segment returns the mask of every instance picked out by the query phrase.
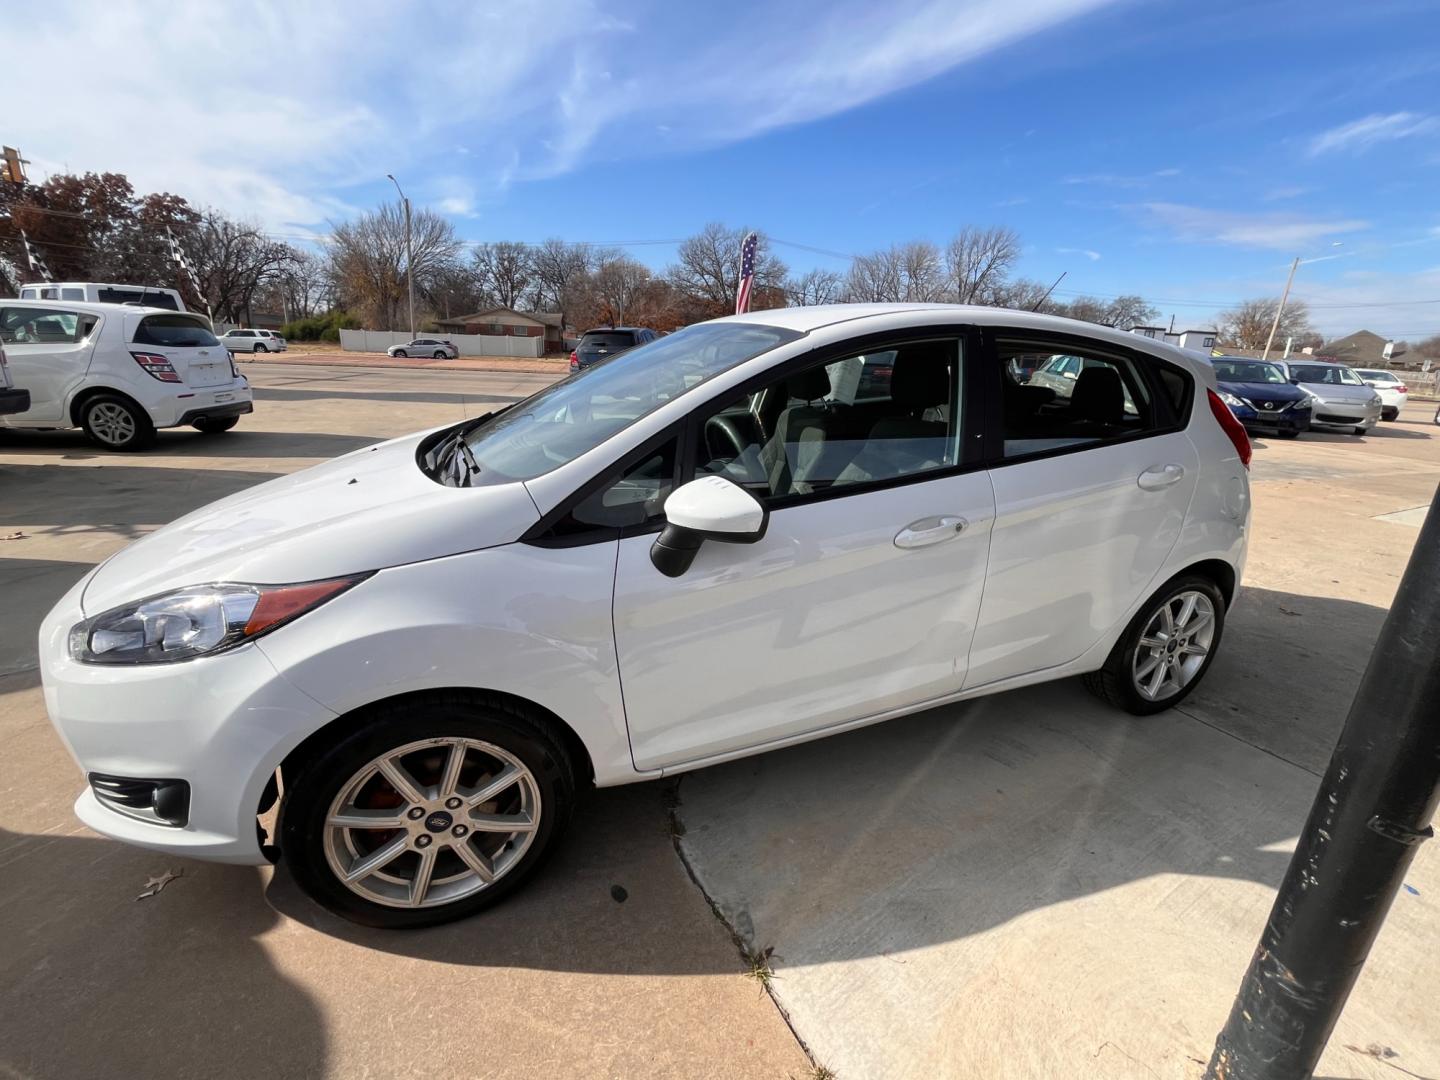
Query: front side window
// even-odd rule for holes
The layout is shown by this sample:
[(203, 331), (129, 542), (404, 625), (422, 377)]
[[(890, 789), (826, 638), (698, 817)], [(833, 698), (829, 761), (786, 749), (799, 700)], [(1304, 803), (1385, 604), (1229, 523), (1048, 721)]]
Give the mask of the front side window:
[[(1136, 360), (1127, 357), (1076, 352), (1056, 354), (1035, 343), (1019, 340), (997, 342), (1001, 365), (1003, 454), (1008, 458), (1108, 442), (1155, 430), (1159, 424), (1150, 390)], [(1174, 390), (1167, 385), (1167, 394), (1184, 396), (1183, 379)], [(1028, 380), (1022, 373), (1031, 370)]]
[(781, 499), (933, 472), (959, 464), (960, 442), (961, 345), (956, 338), (902, 343), (790, 373), (726, 403), (697, 425), (697, 473), (722, 475), (762, 498)]
[(618, 479), (604, 484), (600, 489), (578, 502), (570, 513), (553, 531), (558, 535), (588, 531), (598, 528), (613, 528), (644, 525), (662, 518), (664, 501), (673, 489), (676, 469), (677, 439), (671, 438), (662, 448), (645, 456), (641, 461), (627, 469)]
[(76, 312), (18, 307), (7, 307), (0, 311), (0, 344), (51, 344), (76, 343), (87, 335), (95, 320), (93, 316), (83, 316)]
[(743, 362), (802, 336), (796, 331), (758, 324), (703, 323), (627, 352), (613, 362), (586, 368), (490, 419), (464, 436), (477, 469), (468, 480), (472, 486), (536, 478), (590, 451), (645, 416), (711, 378)]

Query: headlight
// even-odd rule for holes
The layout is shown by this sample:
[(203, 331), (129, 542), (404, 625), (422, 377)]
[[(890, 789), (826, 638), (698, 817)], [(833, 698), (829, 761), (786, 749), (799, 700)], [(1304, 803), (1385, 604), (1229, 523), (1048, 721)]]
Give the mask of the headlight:
[(1311, 405), (1321, 405), (1325, 404), (1325, 399), (1319, 395), (1309, 391), (1301, 391), (1306, 395), (1305, 401)]
[(1224, 391), (1219, 391), (1218, 396), (1229, 406), (1233, 408), (1245, 407), (1245, 403), (1239, 397)]
[(70, 657), (85, 663), (135, 664), (178, 661), (223, 651), (253, 639), (296, 618), (354, 586), (367, 574), (294, 585), (213, 584), (186, 588), (107, 611), (73, 626), (69, 636)]
[(1378, 394), (1373, 394), (1369, 403), (1372, 406), (1378, 406), (1382, 404), (1382, 397)]

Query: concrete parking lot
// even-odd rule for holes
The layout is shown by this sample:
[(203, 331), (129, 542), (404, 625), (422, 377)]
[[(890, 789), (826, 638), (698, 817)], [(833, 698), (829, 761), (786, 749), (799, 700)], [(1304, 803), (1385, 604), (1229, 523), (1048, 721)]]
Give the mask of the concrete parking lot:
[[(206, 865), (133, 850), (89, 834), (69, 812), (81, 778), (46, 722), (34, 665), (34, 632), (44, 612), (88, 567), (134, 537), (210, 500), (373, 441), (485, 411), (544, 386), (550, 374), (250, 364), (258, 411), (224, 437), (170, 431), (144, 456), (104, 455), (74, 433), (0, 433), (0, 861), (0, 1076), (814, 1076), (802, 1045), (843, 1080), (877, 1077), (1198, 1077), (1232, 999), (1418, 529), (1416, 515), (1440, 482), (1440, 433), (1423, 402), (1366, 438), (1310, 434), (1295, 442), (1260, 440), (1254, 466), (1255, 525), (1246, 582), (1212, 673), (1181, 709), (1143, 720), (1106, 710), (1070, 681), (954, 706), (658, 784), (596, 792), (554, 862), (519, 896), (475, 920), (431, 931), (392, 935), (350, 927), (307, 903), (281, 871)], [(1440, 1076), (1440, 1030), (1431, 1017), (1440, 986), (1440, 859), (1422, 848), (1320, 1069), (1328, 1077)], [(754, 953), (772, 949), (771, 996), (751, 977), (714, 905)], [(151, 876), (180, 873), (160, 895), (136, 901)], [(669, 805), (675, 799), (683, 862), (672, 844)]]

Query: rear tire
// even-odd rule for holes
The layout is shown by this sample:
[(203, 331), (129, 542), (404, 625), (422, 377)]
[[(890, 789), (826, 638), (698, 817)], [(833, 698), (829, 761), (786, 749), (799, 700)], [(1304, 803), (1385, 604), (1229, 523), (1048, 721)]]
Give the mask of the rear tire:
[(253, 348), (253, 353), (268, 353), (268, 349), (264, 344), (256, 343)]
[(80, 408), (80, 425), (89, 439), (106, 450), (117, 452), (132, 452), (145, 449), (155, 441), (155, 428), (145, 410), (129, 399), (116, 394), (98, 394), (86, 400)]
[[(1172, 707), (1188, 696), (1203, 679), (1221, 643), (1225, 618), (1225, 600), (1212, 578), (1196, 573), (1183, 573), (1166, 584), (1144, 604), (1117, 642), (1102, 669), (1082, 676), (1085, 686), (1101, 700), (1135, 715), (1150, 715)], [(1174, 626), (1167, 634), (1161, 609), (1169, 608)], [(1187, 604), (1192, 604), (1189, 622), (1182, 624), (1177, 616), (1185, 614)], [(1156, 685), (1153, 692), (1142, 691), (1142, 686)], [(1208, 620), (1201, 620), (1208, 603)], [(1158, 672), (1161, 682), (1153, 684)], [(1204, 653), (1193, 650), (1199, 644)]]
[[(397, 929), (437, 925), (474, 915), (520, 887), (556, 846), (574, 810), (578, 777), (573, 760), (547, 720), (524, 706), (478, 693), (446, 691), (421, 694), (374, 707), (349, 718), (337, 742), (303, 764), (288, 781), (279, 829), (282, 855), (297, 883), (312, 899), (337, 915), (365, 926)], [(458, 839), (454, 832), (486, 806), (483, 818), (512, 817), (534, 827), (519, 833), (475, 827)], [(339, 828), (327, 822), (346, 811), (373, 814), (392, 811), (396, 827)], [(341, 872), (354, 872), (362, 860), (394, 844), (397, 853), (347, 885)], [(510, 785), (474, 809), (461, 805), (506, 773), (515, 775)], [(382, 758), (416, 789), (408, 796), (377, 770)], [(458, 769), (448, 769), (454, 745), (446, 740), (465, 741)], [(433, 859), (426, 889), (418, 885), (426, 857)], [(421, 906), (410, 903), (418, 888)]]
[(226, 432), (234, 428), (239, 422), (239, 416), (232, 416), (228, 417), (200, 417), (191, 424), (198, 431), (205, 434), (216, 434)]
[(435, 359), (448, 359), (448, 353), (441, 351), (437, 351), (433, 354)]

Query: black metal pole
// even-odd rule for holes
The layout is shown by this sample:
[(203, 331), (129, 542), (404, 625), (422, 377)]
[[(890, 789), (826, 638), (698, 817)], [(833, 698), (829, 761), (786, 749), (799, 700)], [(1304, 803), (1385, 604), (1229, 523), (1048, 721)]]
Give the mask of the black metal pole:
[(1428, 824), (1440, 798), (1440, 508), (1437, 492), (1378, 640), (1259, 943), (1206, 1073), (1207, 1080), (1302, 1080), (1311, 1076), (1420, 841), (1434, 834)]

